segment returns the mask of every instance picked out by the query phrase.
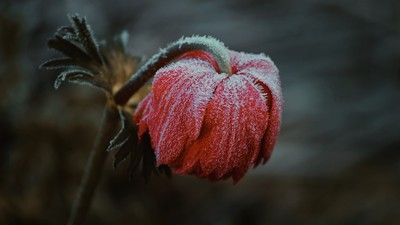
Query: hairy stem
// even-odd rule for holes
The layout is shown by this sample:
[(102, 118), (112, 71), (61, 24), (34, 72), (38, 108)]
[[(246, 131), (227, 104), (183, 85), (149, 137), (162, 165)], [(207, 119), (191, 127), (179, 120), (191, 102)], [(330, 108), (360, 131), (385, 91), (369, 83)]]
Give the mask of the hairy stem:
[(105, 109), (104, 113), (101, 127), (99, 132), (97, 135), (95, 144), (90, 153), (88, 161), (82, 178), (81, 183), (72, 207), (70, 216), (69, 218), (68, 225), (79, 225), (83, 224), (94, 194), (97, 185), (100, 179), (107, 154), (106, 150), (109, 144), (109, 142), (113, 137), (118, 129), (119, 123), (119, 116), (118, 111), (114, 105), (108, 103)]
[(210, 37), (199, 37), (195, 36), (195, 37), (184, 38), (171, 44), (164, 49), (161, 49), (159, 53), (155, 55), (132, 76), (130, 80), (125, 83), (114, 96), (115, 102), (120, 105), (124, 105), (134, 93), (148, 81), (156, 72), (158, 70), (181, 55), (188, 52), (196, 50), (203, 50), (212, 54), (218, 64), (220, 71), (227, 74), (232, 74), (228, 49), (224, 46), (222, 42)]

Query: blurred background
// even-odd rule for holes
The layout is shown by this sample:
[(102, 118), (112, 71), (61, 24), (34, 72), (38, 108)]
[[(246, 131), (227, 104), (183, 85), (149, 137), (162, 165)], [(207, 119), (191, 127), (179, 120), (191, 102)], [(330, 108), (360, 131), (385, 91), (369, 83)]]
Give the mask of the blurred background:
[(233, 50), (257, 53), (264, 52), (272, 58), (280, 70), (285, 101), (281, 134), (272, 157), (267, 164), (254, 169), (236, 186), (231, 181), (212, 183), (189, 176), (155, 177), (147, 184), (138, 176), (129, 182), (124, 166), (114, 171), (110, 156), (87, 219), (87, 224), (195, 224), (327, 224), (400, 224), (400, 0), (327, 0), (323, 1), (311, 0), (217, 0), (137, 1), (19, 0), (3, 0), (0, 4), (0, 224), (30, 225), (65, 224), (84, 167), (101, 119), (105, 98), (99, 91), (66, 83), (56, 92), (53, 87), (56, 71), (39, 70), (38, 65), (57, 54), (47, 49), (46, 42), (61, 25), (69, 25), (66, 13), (76, 13), (86, 16), (97, 37), (106, 39), (124, 30), (130, 32), (129, 49), (133, 54), (151, 56), (160, 48), (184, 35), (211, 35), (221, 40)]

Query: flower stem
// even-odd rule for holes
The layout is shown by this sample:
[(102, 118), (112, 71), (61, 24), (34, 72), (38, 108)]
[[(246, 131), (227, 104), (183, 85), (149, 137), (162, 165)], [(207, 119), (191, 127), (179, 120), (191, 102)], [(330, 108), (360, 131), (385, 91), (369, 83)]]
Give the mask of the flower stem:
[(118, 111), (114, 105), (107, 103), (103, 117), (102, 124), (99, 132), (97, 135), (95, 144), (90, 153), (88, 161), (81, 182), (80, 186), (74, 201), (68, 223), (68, 225), (79, 225), (83, 224), (94, 194), (97, 185), (100, 179), (107, 154), (106, 150), (110, 140), (112, 139), (116, 132), (118, 128), (119, 124), (119, 116)]
[(115, 102), (120, 105), (124, 105), (134, 93), (148, 81), (159, 69), (183, 54), (195, 50), (203, 50), (212, 54), (218, 64), (220, 71), (230, 75), (232, 74), (230, 63), (230, 59), (228, 50), (223, 43), (211, 37), (204, 37), (194, 36), (192, 37), (183, 38), (178, 41), (171, 44), (164, 49), (161, 49), (159, 53), (155, 55), (151, 58), (124, 84), (114, 96)]

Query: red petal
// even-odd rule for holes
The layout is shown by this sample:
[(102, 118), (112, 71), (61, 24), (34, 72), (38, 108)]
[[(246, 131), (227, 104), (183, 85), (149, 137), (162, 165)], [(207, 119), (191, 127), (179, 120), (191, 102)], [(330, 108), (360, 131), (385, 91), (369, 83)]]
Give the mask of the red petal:
[(191, 51), (184, 54), (180, 56), (180, 59), (192, 58), (200, 59), (204, 61), (208, 62), (213, 66), (217, 73), (220, 73), (220, 70), (216, 61), (213, 56), (209, 53), (205, 51), (201, 50), (194, 50), (196, 51)]
[(260, 85), (260, 90), (264, 93), (268, 103), (269, 111), (269, 116), (268, 127), (265, 133), (263, 142), (262, 153), (257, 160), (256, 165), (262, 160), (264, 164), (270, 157), (278, 136), (280, 125), (283, 100), (280, 81), (279, 79), (278, 70), (272, 61), (268, 57), (261, 55), (256, 55), (233, 52), (231, 51), (232, 63), (236, 65), (238, 69), (238, 73), (248, 77), (254, 80), (254, 82)]
[(258, 155), (263, 135), (267, 125), (267, 120), (268, 114), (265, 100), (256, 87), (249, 79), (243, 76), (232, 75), (223, 81), (218, 86), (212, 99), (207, 108), (206, 115), (202, 132), (199, 138), (188, 151), (184, 159), (184, 164), (174, 172), (179, 173), (186, 173), (195, 174), (200, 177), (208, 177), (212, 180), (225, 179), (232, 176), (235, 182), (241, 179), (248, 169), (252, 162), (253, 155)]
[(155, 77), (153, 84), (154, 104), (153, 103), (154, 110), (151, 114), (151, 118), (148, 120), (148, 124), (153, 145), (155, 149), (158, 164), (167, 164), (172, 167), (179, 162), (179, 157), (185, 148), (191, 145), (199, 136), (202, 125), (207, 104), (210, 100), (217, 85), (225, 76), (217, 74), (215, 70), (210, 64), (200, 60), (190, 59), (186, 59), (170, 65), (158, 71)]
[(136, 109), (134, 116), (134, 122), (137, 124), (138, 128), (138, 134), (140, 138), (148, 129), (148, 127), (147, 125), (149, 117), (152, 113), (154, 111), (152, 105), (153, 98), (153, 94), (151, 92), (138, 106)]
[(279, 76), (279, 72), (277, 68), (270, 58), (265, 56), (262, 54), (257, 55), (253, 54), (248, 54), (231, 51), (230, 53), (232, 66), (236, 66), (239, 74), (251, 74), (253, 78), (262, 82), (268, 87), (272, 94), (275, 100), (281, 105), (283, 101), (282, 94), (281, 86)]
[(281, 120), (282, 104), (282, 102), (277, 100), (274, 97), (272, 100), (268, 125), (264, 138), (263, 149), (263, 163), (266, 163), (270, 157), (277, 140), (279, 132)]

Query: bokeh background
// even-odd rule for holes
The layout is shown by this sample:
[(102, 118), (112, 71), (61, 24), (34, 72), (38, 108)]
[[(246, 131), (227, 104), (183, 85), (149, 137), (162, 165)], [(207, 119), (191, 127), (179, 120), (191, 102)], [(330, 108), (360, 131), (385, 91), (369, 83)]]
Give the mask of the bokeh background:
[(77, 189), (89, 151), (99, 126), (105, 100), (101, 92), (84, 87), (66, 84), (57, 91), (52, 87), (57, 72), (39, 70), (38, 65), (57, 54), (47, 49), (46, 42), (58, 27), (69, 24), (66, 14), (75, 12), (87, 17), (97, 38), (109, 38), (123, 30), (130, 32), (129, 49), (133, 54), (151, 56), (160, 48), (184, 35), (200, 34), (217, 37), (233, 50), (257, 53), (264, 52), (274, 60), (280, 71), (285, 101), (281, 134), (270, 162), (253, 170), (236, 186), (230, 181), (214, 183), (186, 176), (153, 177), (148, 185), (138, 176), (129, 182), (125, 168), (113, 169), (110, 156), (87, 219), (87, 224), (195, 224), (327, 224), (387, 224), (400, 224), (400, 0), (326, 0), (322, 1), (312, 0), (219, 0), (211, 1), (189, 0), (166, 1), (158, 0), (115, 1), (43, 0), (2, 0), (0, 4), (0, 224), (30, 225), (65, 224), (73, 198)]

